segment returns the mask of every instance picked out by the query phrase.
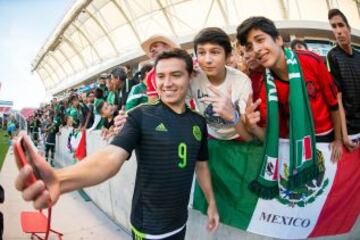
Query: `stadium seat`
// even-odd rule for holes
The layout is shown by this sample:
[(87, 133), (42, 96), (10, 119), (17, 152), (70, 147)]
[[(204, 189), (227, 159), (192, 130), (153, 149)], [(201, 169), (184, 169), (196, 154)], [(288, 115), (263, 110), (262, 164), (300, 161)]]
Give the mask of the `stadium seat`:
[[(26, 211), (22, 212), (21, 213), (21, 224), (23, 232), (26, 233), (31, 234), (31, 239), (45, 240), (45, 236), (47, 231), (48, 217), (40, 211), (24, 212)], [(63, 234), (54, 230), (53, 230), (50, 225), (50, 234), (51, 232), (57, 235), (59, 240), (61, 240), (63, 235)], [(45, 235), (42, 237), (39, 234)]]

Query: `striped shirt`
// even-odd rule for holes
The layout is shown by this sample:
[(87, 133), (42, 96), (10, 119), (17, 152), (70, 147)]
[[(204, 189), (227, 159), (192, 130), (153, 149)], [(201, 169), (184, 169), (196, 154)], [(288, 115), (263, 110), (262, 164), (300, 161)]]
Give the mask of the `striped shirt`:
[(347, 53), (342, 49), (338, 45), (329, 51), (327, 58), (330, 70), (333, 77), (338, 87), (338, 89), (342, 94), (342, 100), (345, 111), (347, 124), (348, 134), (353, 134), (360, 133), (360, 53), (356, 49), (352, 49), (353, 53), (351, 55)]
[(112, 144), (120, 147), (131, 153), (135, 149), (138, 166), (136, 175), (135, 186), (132, 203), (131, 224), (137, 231), (145, 234), (158, 235), (169, 233), (177, 230), (184, 226), (188, 216), (187, 209), (196, 161), (204, 161), (208, 159), (206, 122), (203, 117), (187, 108), (183, 114), (177, 114), (160, 101), (154, 104), (146, 104), (135, 108), (128, 113), (127, 121), (123, 129), (113, 140)]
[(130, 92), (127, 99), (125, 107), (126, 112), (127, 111), (133, 108), (142, 103), (144, 103), (148, 102), (148, 98), (146, 93), (147, 89), (146, 85), (142, 82), (134, 86), (133, 87)]

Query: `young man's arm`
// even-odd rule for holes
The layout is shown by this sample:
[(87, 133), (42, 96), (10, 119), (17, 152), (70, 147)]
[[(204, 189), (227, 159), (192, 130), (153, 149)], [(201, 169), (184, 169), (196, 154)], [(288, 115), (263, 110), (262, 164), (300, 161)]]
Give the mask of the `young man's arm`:
[(219, 217), (213, 192), (212, 188), (210, 172), (208, 168), (207, 161), (196, 161), (195, 170), (196, 175), (199, 185), (203, 192), (208, 203), (208, 208), (207, 212), (208, 216), (208, 227), (207, 225), (208, 230), (213, 231), (211, 230), (216, 230), (219, 224)]
[(78, 163), (76, 164), (62, 169), (56, 170), (55, 174), (59, 181), (60, 185), (60, 194), (73, 191), (78, 189), (95, 185), (105, 181), (115, 175), (120, 169), (123, 163), (125, 162), (129, 155), (127, 151), (119, 147), (112, 145), (108, 145), (102, 149), (89, 156), (88, 156)]
[(24, 200), (34, 202), (34, 207), (38, 209), (47, 207), (50, 199), (54, 205), (61, 194), (81, 188), (98, 184), (108, 179), (117, 173), (128, 156), (137, 145), (140, 137), (140, 128), (137, 119), (141, 118), (141, 111), (132, 111), (126, 124), (122, 130), (113, 140), (110, 145), (87, 157), (75, 165), (55, 171), (49, 166), (43, 158), (33, 150), (29, 139), (24, 135), (26, 145), (34, 164), (39, 170), (42, 179), (30, 185), (26, 183), (32, 170), (31, 166), (22, 167), (16, 181), (16, 188), (23, 193)]
[(128, 152), (121, 148), (111, 145), (87, 157), (80, 162), (76, 164), (59, 170), (55, 170), (51, 168), (44, 159), (44, 158), (34, 151), (31, 146), (30, 141), (25, 135), (24, 137), (26, 146), (29, 152), (29, 154), (41, 177), (41, 179), (29, 185), (28, 180), (31, 173), (33, 172), (33, 168), (29, 165), (27, 165), (21, 169), (15, 183), (17, 189), (22, 192), (24, 200), (33, 202), (35, 209), (47, 208), (50, 200), (52, 205), (56, 203), (61, 194), (79, 189), (85, 187), (96, 185), (108, 179), (118, 172), (122, 165), (129, 155)]
[(346, 117), (344, 108), (342, 102), (342, 94), (343, 93), (339, 92), (337, 98), (338, 98), (339, 110), (341, 122), (341, 128), (343, 143), (348, 150), (351, 151), (352, 151), (358, 147), (358, 145), (351, 140), (348, 135), (348, 132), (346, 122)]
[(334, 140), (330, 145), (332, 150), (331, 159), (334, 162), (336, 162), (340, 160), (342, 156), (342, 136), (341, 129), (342, 127), (340, 111), (338, 110), (334, 111), (331, 111), (331, 117), (333, 122), (334, 130)]

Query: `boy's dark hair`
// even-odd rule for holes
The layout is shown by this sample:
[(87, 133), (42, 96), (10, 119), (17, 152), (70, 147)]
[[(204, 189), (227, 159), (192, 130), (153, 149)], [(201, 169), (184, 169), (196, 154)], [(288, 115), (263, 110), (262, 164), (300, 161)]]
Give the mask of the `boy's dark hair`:
[(328, 13), (328, 20), (332, 19), (335, 16), (340, 16), (347, 26), (349, 29), (350, 27), (350, 26), (346, 17), (339, 9), (330, 9)]
[(95, 94), (93, 90), (90, 91), (86, 93), (86, 97), (88, 97), (92, 94), (96, 95)]
[(79, 100), (78, 96), (75, 94), (71, 94), (68, 100), (68, 104), (70, 105), (71, 104), (73, 100)]
[(123, 67), (118, 67), (114, 68), (111, 72), (111, 75), (115, 78), (116, 78), (122, 81), (125, 81), (127, 77), (127, 75)]
[(99, 99), (102, 99), (103, 97), (103, 90), (100, 88), (96, 88), (94, 94), (95, 92), (95, 97)]
[(291, 49), (294, 49), (296, 45), (300, 44), (301, 45), (305, 47), (305, 49), (308, 49), (307, 44), (303, 41), (299, 39), (293, 39), (295, 40), (291, 41), (290, 45)]
[(176, 49), (178, 48), (167, 51), (165, 51), (159, 54), (156, 58), (154, 66), (156, 68), (157, 65), (159, 61), (165, 59), (169, 59), (174, 58), (179, 59), (184, 61), (186, 65), (186, 69), (190, 76), (192, 74), (193, 70), (193, 62), (191, 56), (184, 50), (180, 49)]
[(215, 27), (210, 27), (202, 29), (195, 37), (194, 40), (194, 50), (196, 55), (197, 51), (198, 45), (203, 44), (210, 43), (219, 45), (224, 49), (226, 57), (230, 55), (232, 51), (232, 49), (231, 42), (229, 37), (222, 29)]
[(105, 101), (101, 101), (101, 102), (97, 104), (96, 109), (97, 113), (101, 115), (101, 110), (103, 107), (105, 103)]
[(252, 29), (256, 29), (261, 31), (269, 35), (273, 38), (275, 42), (276, 38), (280, 36), (280, 34), (274, 23), (274, 22), (267, 18), (261, 16), (259, 17), (251, 17), (243, 21), (237, 28), (237, 33), (236, 37), (238, 41), (242, 46), (246, 45), (247, 39), (247, 37), (249, 33)]
[(143, 66), (142, 67), (140, 70), (140, 80), (143, 80), (146, 76), (146, 74), (154, 67), (150, 64), (147, 64)]

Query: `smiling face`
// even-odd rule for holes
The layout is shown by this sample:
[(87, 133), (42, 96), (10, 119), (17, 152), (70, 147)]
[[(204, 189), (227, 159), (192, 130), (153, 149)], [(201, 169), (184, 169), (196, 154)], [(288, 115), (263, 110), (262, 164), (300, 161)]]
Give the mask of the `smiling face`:
[(243, 58), (245, 63), (251, 71), (255, 71), (261, 68), (263, 67), (259, 64), (259, 63), (256, 58), (255, 53), (253, 50), (248, 50), (244, 49), (243, 53), (244, 51)]
[(256, 29), (251, 29), (248, 34), (245, 46), (246, 51), (254, 51), (255, 57), (259, 64), (267, 68), (273, 69), (275, 67), (279, 64), (281, 58), (285, 56), (282, 49), (283, 41), (281, 37), (277, 37), (275, 40), (268, 34), (260, 30)]
[(336, 40), (339, 45), (342, 46), (349, 46), (351, 43), (351, 31), (349, 27), (344, 21), (342, 17), (339, 15), (334, 15), (329, 21)]
[(163, 42), (153, 42), (149, 47), (149, 56), (151, 59), (155, 59), (160, 53), (170, 49), (170, 46), (167, 44)]
[(200, 67), (208, 77), (209, 78), (219, 78), (219, 76), (224, 76), (225, 72), (226, 71), (225, 66), (227, 59), (227, 57), (225, 51), (223, 47), (217, 44), (211, 43), (206, 43), (204, 44), (199, 44), (197, 47), (197, 51), (196, 53), (198, 62)]
[(176, 58), (160, 59), (156, 66), (156, 78), (157, 92), (162, 102), (171, 108), (175, 108), (183, 106), (185, 103), (185, 98), (189, 87), (190, 81), (190, 75), (186, 68), (186, 64), (184, 60)]

